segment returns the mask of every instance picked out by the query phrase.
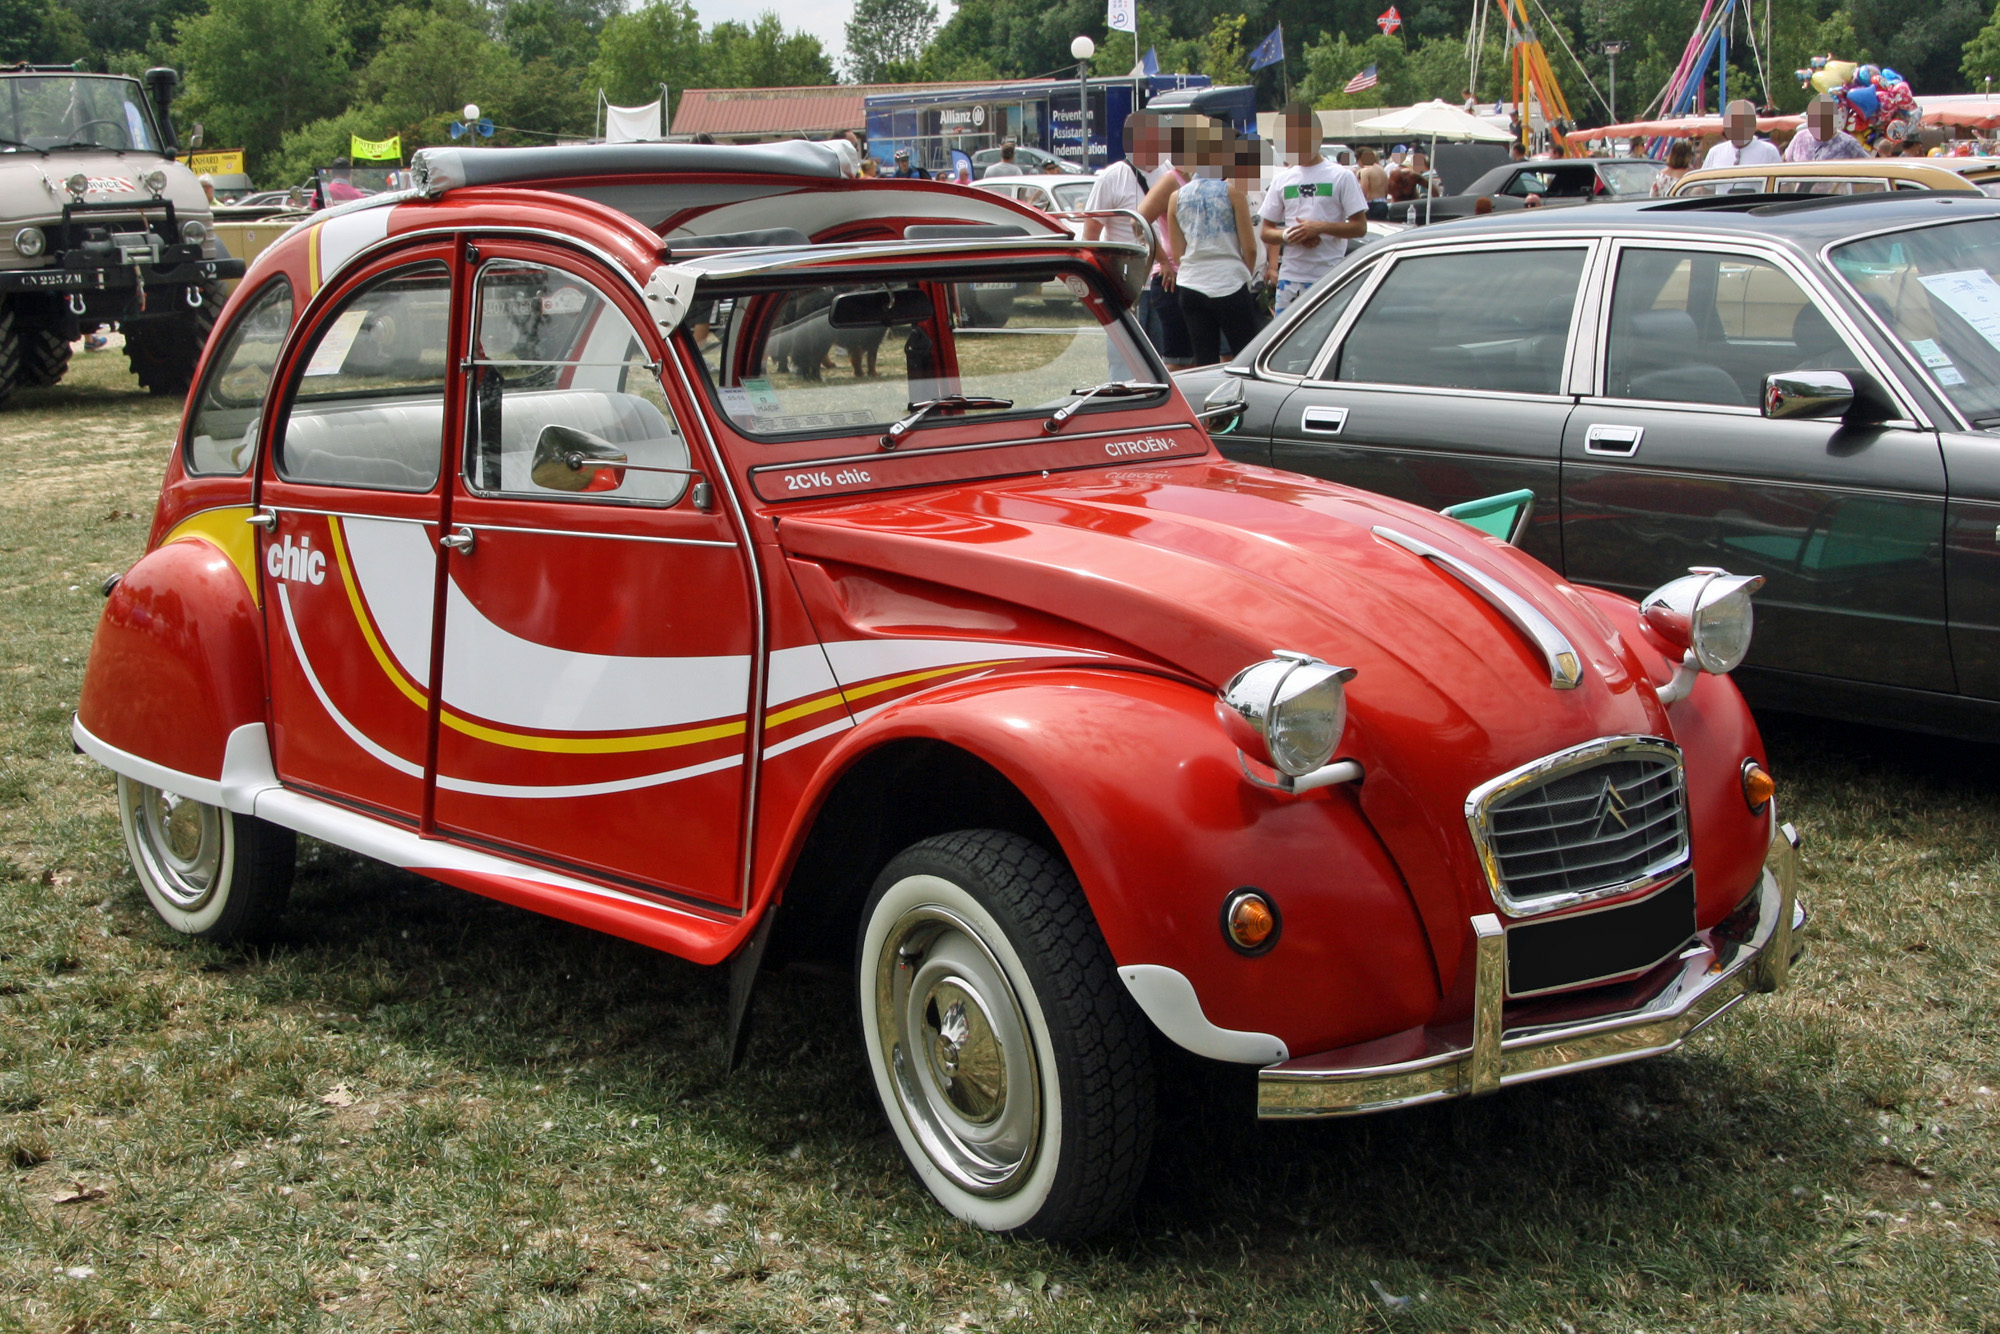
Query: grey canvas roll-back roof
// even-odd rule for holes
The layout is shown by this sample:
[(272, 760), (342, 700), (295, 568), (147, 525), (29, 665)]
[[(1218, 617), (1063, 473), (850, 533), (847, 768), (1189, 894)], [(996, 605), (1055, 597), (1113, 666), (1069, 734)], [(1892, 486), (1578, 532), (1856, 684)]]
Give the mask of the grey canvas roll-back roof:
[(838, 180), (842, 175), (839, 160), (831, 149), (801, 140), (767, 145), (725, 145), (658, 143), (599, 144), (514, 148), (425, 148), (414, 154), (411, 168), (417, 192), (431, 197), (456, 187), (538, 182), (549, 183), (597, 177), (639, 174), (775, 175)]

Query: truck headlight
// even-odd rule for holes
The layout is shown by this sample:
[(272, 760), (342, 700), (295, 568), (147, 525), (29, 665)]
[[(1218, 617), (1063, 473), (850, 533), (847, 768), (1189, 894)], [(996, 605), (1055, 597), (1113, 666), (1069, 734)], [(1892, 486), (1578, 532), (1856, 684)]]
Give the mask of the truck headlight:
[(1273, 657), (1239, 671), (1221, 690), (1215, 709), (1226, 734), (1242, 752), (1296, 779), (1327, 766), (1344, 732), (1346, 718), (1345, 683), (1355, 675), (1355, 668), (1334, 667), (1307, 654), (1278, 650)]
[(23, 227), (13, 236), (13, 245), (17, 252), (24, 257), (37, 257), (44, 251), (46, 239), (42, 231), (35, 227)]
[(156, 198), (164, 193), (167, 183), (167, 177), (163, 170), (156, 169), (147, 173), (142, 177), (141, 184)]
[(1662, 586), (1641, 600), (1641, 615), (1649, 626), (1672, 644), (1691, 654), (1701, 669), (1716, 675), (1728, 674), (1742, 662), (1750, 646), (1755, 625), (1751, 597), (1765, 583), (1763, 576), (1735, 576), (1715, 567), (1694, 567), (1689, 573)]
[(78, 172), (68, 177), (65, 182), (65, 187), (74, 198), (81, 200), (87, 192), (89, 187), (89, 179), (84, 173)]
[(209, 234), (209, 227), (205, 222), (198, 220), (190, 220), (182, 224), (181, 230), (182, 242), (189, 244), (199, 245), (206, 241)]

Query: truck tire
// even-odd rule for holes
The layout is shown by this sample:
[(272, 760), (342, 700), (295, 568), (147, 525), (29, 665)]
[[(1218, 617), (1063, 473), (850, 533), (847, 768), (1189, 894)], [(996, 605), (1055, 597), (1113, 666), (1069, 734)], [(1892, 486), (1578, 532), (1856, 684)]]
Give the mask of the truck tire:
[(168, 926), (181, 933), (213, 941), (250, 940), (268, 934), (288, 901), (295, 870), (296, 836), (291, 830), (159, 789), (122, 775), (117, 778), (120, 819), (130, 861), (150, 903)]
[(1085, 1236), (1119, 1219), (1137, 1192), (1150, 1153), (1155, 1105), (1149, 1029), (1121, 982), (1075, 875), (1061, 859), (1017, 834), (973, 829), (925, 839), (896, 856), (879, 876), (861, 917), (857, 977), (864, 1043), (880, 1101), (908, 1160), (927, 1188), (952, 1214), (991, 1231), (1054, 1239)]
[(125, 328), (125, 348), (133, 373), (143, 387), (154, 395), (181, 397), (187, 394), (203, 349), (227, 295), (219, 284), (203, 284), (204, 303), (194, 309), (182, 308), (171, 315), (137, 322)]
[(11, 303), (0, 300), (0, 404), (4, 404), (22, 382), (23, 349), (18, 313)]
[(45, 387), (55, 385), (64, 378), (70, 362), (71, 343), (60, 327), (34, 320), (22, 330), (20, 383), (26, 387)]

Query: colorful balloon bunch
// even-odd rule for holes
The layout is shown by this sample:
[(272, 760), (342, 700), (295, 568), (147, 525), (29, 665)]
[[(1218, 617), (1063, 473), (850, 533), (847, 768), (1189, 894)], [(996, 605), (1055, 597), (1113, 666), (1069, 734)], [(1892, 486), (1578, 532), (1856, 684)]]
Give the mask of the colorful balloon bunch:
[(1920, 120), (1915, 95), (1905, 78), (1892, 69), (1823, 57), (1812, 57), (1810, 68), (1796, 71), (1801, 85), (1819, 93), (1832, 93), (1841, 108), (1845, 130), (1871, 146), (1884, 136), (1899, 142), (1915, 130)]

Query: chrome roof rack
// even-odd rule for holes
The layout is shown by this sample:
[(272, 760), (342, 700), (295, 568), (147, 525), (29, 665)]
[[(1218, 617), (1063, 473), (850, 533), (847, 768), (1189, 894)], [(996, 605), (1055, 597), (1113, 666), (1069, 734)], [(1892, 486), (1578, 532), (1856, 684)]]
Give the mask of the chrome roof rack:
[(432, 199), (451, 189), (474, 185), (550, 184), (585, 178), (657, 173), (774, 175), (837, 180), (843, 178), (838, 157), (827, 146), (801, 141), (762, 145), (715, 145), (672, 143), (635, 143), (541, 146), (517, 148), (424, 148), (414, 154), (410, 168), (417, 192)]

